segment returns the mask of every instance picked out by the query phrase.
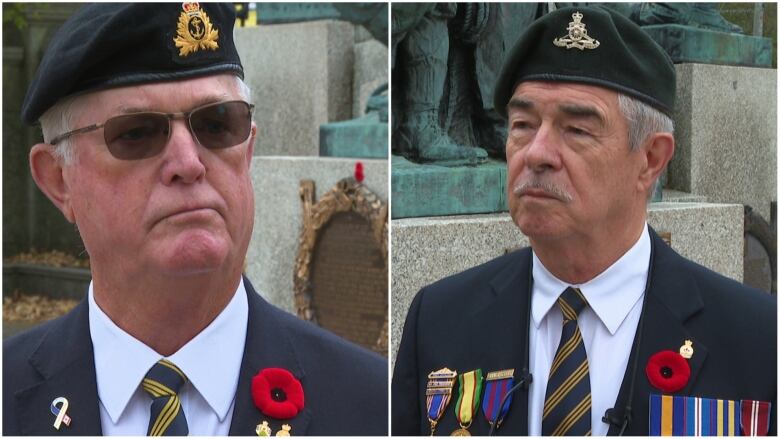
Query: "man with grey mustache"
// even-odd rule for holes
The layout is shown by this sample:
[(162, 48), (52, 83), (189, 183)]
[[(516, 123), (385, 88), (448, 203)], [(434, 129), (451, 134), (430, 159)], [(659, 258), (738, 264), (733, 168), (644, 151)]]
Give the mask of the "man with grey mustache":
[[(776, 433), (776, 298), (726, 278), (678, 255), (647, 225), (647, 203), (675, 149), (672, 118), (675, 93), (675, 69), (665, 52), (638, 27), (613, 11), (596, 6), (558, 9), (534, 22), (511, 50), (495, 86), (494, 108), (507, 119), (507, 185), (510, 216), (532, 245), (424, 287), (416, 296), (408, 312), (392, 381), (392, 435), (452, 434), (457, 435), (635, 435), (684, 434), (685, 407), (711, 403), (723, 409), (707, 420), (724, 434), (739, 434), (746, 424), (735, 425), (734, 408), (752, 409), (763, 433)], [(688, 421), (703, 422), (699, 412), (688, 414)]]

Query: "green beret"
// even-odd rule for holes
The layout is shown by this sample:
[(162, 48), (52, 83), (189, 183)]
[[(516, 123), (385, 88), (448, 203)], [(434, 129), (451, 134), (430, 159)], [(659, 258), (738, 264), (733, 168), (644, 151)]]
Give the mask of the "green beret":
[(525, 81), (549, 81), (581, 83), (605, 87), (638, 99), (671, 116), (674, 106), (676, 84), (674, 67), (668, 55), (649, 35), (626, 17), (613, 10), (597, 6), (584, 7), (570, 7), (559, 9), (542, 17), (531, 24), (509, 53), (499, 75), (494, 92), (494, 107), (501, 116), (507, 117), (507, 105), (519, 83)]
[(216, 3), (114, 3), (102, 2), (87, 5), (75, 12), (54, 35), (30, 85), (22, 109), (22, 121), (32, 124), (61, 98), (71, 95), (104, 89), (145, 83), (169, 81), (222, 73), (228, 73), (243, 77), (243, 68), (233, 41), (233, 31), (235, 12), (232, 4)]

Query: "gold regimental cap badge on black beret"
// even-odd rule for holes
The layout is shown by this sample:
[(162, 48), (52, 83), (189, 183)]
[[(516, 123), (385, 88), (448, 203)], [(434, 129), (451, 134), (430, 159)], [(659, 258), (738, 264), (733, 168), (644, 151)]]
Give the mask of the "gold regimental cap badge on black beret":
[(136, 2), (130, 3), (96, 2), (86, 4), (72, 14), (51, 39), (26, 95), (21, 114), (23, 122), (32, 124), (59, 100), (68, 96), (112, 88), (170, 81), (182, 81), (192, 78), (221, 74), (230, 74), (243, 78), (243, 69), (233, 37), (235, 10), (233, 3), (158, 3)]
[(639, 100), (670, 116), (673, 112), (676, 88), (675, 68), (666, 52), (640, 27), (616, 10), (601, 5), (560, 8), (541, 17), (529, 25), (506, 56), (494, 88), (494, 108), (500, 116), (507, 118), (507, 105), (519, 84), (526, 81), (558, 82), (590, 85), (609, 89)]
[(173, 39), (176, 46), (179, 50), (179, 56), (184, 57), (199, 50), (218, 50), (218, 45), (219, 31), (214, 28), (206, 12), (201, 10), (198, 2), (186, 2), (181, 5), (183, 10), (179, 17), (177, 27), (177, 37)]
[(567, 49), (576, 48), (580, 50), (589, 49), (596, 49), (601, 43), (588, 35), (586, 25), (582, 22), (583, 14), (578, 11), (571, 15), (574, 21), (569, 22), (567, 29), (568, 31), (568, 36), (559, 37), (554, 39), (553, 44), (559, 47), (564, 47)]

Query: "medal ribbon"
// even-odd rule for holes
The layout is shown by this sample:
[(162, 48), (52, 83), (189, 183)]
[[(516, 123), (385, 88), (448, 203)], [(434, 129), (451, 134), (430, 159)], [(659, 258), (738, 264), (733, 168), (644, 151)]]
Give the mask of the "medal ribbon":
[(449, 402), (451, 397), (451, 393), (447, 392), (449, 393), (445, 393), (427, 396), (428, 417), (430, 421), (438, 421), (447, 406)]
[(500, 425), (503, 419), (507, 414), (512, 401), (512, 394), (508, 397), (499, 414), (499, 406), (504, 397), (514, 384), (514, 380), (511, 376), (505, 379), (487, 380), (485, 388), (485, 392), (482, 403), (482, 407), (483, 413), (486, 419), (491, 425), (495, 422)]
[(483, 378), (481, 369), (478, 369), (459, 375), (459, 394), (456, 406), (456, 417), (461, 427), (467, 429), (470, 425), (473, 419), (473, 415), (478, 409), (483, 382)]

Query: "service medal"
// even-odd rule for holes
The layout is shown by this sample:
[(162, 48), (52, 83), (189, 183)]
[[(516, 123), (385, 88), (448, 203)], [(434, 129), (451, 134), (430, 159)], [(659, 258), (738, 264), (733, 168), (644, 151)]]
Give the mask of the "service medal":
[(452, 371), (445, 367), (439, 370), (431, 372), (428, 376), (429, 380), (427, 385), (426, 394), (427, 416), (431, 426), (431, 436), (433, 436), (436, 426), (441, 416), (444, 412), (451, 399), (452, 390), (455, 380), (458, 376), (457, 371)]
[(510, 394), (503, 406), (500, 406), (503, 399), (514, 384), (513, 374), (515, 369), (508, 369), (488, 373), (485, 379), (485, 391), (482, 403), (482, 407), (483, 413), (486, 419), (491, 426), (496, 422), (496, 430), (500, 427), (501, 423), (508, 412), (510, 406), (512, 401), (512, 395)]
[(455, 409), (460, 428), (451, 434), (453, 436), (470, 436), (468, 429), (472, 422), (474, 413), (478, 410), (479, 403), (482, 387), (483, 378), (481, 369), (478, 369), (462, 374), (458, 377), (459, 381), (459, 394)]

